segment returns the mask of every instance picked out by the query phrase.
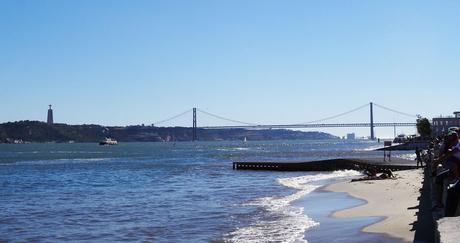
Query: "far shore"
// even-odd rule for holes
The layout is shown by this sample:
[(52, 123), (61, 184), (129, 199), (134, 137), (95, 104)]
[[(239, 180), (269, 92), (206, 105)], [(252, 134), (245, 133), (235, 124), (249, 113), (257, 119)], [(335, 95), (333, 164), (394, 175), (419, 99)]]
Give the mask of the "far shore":
[(413, 242), (415, 231), (412, 224), (417, 220), (417, 207), (419, 204), (418, 198), (422, 187), (423, 173), (422, 169), (416, 169), (414, 170), (399, 171), (394, 173), (397, 179), (375, 180), (351, 182), (350, 181), (333, 184), (326, 187), (325, 191), (341, 192), (345, 192), (354, 197), (367, 201), (367, 203), (359, 206), (334, 212), (331, 216), (339, 218), (379, 216), (384, 219), (371, 225), (365, 227), (362, 231), (372, 233), (383, 233), (395, 238), (399, 238), (403, 242)]

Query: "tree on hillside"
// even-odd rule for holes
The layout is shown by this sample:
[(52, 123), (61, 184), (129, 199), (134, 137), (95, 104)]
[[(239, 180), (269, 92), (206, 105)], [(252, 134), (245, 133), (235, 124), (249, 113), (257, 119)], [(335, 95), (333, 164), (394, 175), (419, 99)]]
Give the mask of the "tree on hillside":
[(420, 135), (422, 137), (431, 137), (432, 129), (431, 130), (431, 125), (428, 119), (423, 117), (419, 115), (417, 115), (416, 125), (417, 129), (417, 131)]

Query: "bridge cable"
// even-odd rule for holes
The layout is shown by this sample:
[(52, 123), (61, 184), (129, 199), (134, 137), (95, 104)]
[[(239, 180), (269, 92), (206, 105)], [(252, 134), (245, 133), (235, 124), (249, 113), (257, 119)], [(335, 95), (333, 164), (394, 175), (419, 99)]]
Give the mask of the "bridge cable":
[(410, 114), (403, 112), (398, 111), (384, 106), (374, 103), (373, 104), (378, 107), (392, 112), (397, 113), (401, 115), (407, 116), (413, 118), (418, 116), (411, 114)]
[(161, 124), (165, 122), (167, 122), (171, 120), (175, 119), (183, 115), (187, 114), (187, 113), (192, 111), (192, 109), (189, 109), (177, 115), (171, 117), (167, 119), (166, 119), (156, 122), (153, 123), (154, 125)]
[(367, 103), (363, 105), (353, 109), (346, 112), (341, 113), (337, 115), (332, 116), (317, 120), (307, 122), (296, 124), (297, 125), (301, 125), (315, 123), (322, 122), (324, 121), (333, 119), (338, 117), (343, 116), (356, 111), (370, 105)]
[(253, 126), (257, 125), (259, 124), (245, 122), (231, 119), (227, 118), (217, 115), (207, 112), (197, 108), (197, 112), (198, 111), (205, 114), (219, 119), (228, 121), (230, 122), (243, 124)]

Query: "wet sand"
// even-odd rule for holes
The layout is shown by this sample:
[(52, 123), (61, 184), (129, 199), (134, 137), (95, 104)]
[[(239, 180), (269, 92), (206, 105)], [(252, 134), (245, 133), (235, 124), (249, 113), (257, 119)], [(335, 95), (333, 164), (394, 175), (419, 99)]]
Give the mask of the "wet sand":
[(368, 233), (379, 233), (386, 234), (392, 237), (399, 238), (403, 242), (412, 242), (414, 239), (414, 232), (413, 225), (417, 220), (417, 208), (419, 204), (418, 198), (422, 187), (423, 172), (420, 168), (415, 170), (399, 171), (394, 173), (398, 179), (379, 180), (352, 182), (343, 182), (327, 186), (325, 190), (336, 192), (345, 192), (354, 197), (365, 200), (367, 203), (362, 205), (334, 212), (331, 217), (340, 218), (369, 217), (380, 217), (383, 219), (365, 227), (362, 231)]
[(400, 242), (396, 239), (392, 238), (385, 234), (361, 232), (362, 228), (375, 223), (383, 219), (383, 217), (362, 217), (340, 218), (334, 218), (330, 217), (331, 213), (335, 211), (365, 204), (366, 201), (349, 196), (347, 193), (339, 192), (331, 192), (318, 189), (295, 203), (304, 208), (304, 213), (320, 224), (319, 225), (309, 229), (305, 233), (305, 240), (310, 243), (334, 242), (347, 243), (359, 243), (376, 242), (395, 243)]

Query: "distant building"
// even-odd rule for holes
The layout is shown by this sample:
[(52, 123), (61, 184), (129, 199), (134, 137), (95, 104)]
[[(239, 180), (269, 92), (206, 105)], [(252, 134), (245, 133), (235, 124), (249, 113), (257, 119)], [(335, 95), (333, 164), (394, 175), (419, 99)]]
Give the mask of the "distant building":
[(455, 111), (457, 112), (453, 112), (454, 116), (441, 117), (433, 118), (432, 123), (432, 129), (433, 135), (437, 136), (448, 132), (449, 127), (460, 127), (460, 111)]
[(49, 107), (47, 117), (47, 124), (48, 124), (52, 125), (53, 123), (53, 111), (51, 107), (51, 105), (49, 105)]
[(346, 137), (348, 141), (349, 140), (354, 140), (355, 138), (355, 133), (348, 133)]

